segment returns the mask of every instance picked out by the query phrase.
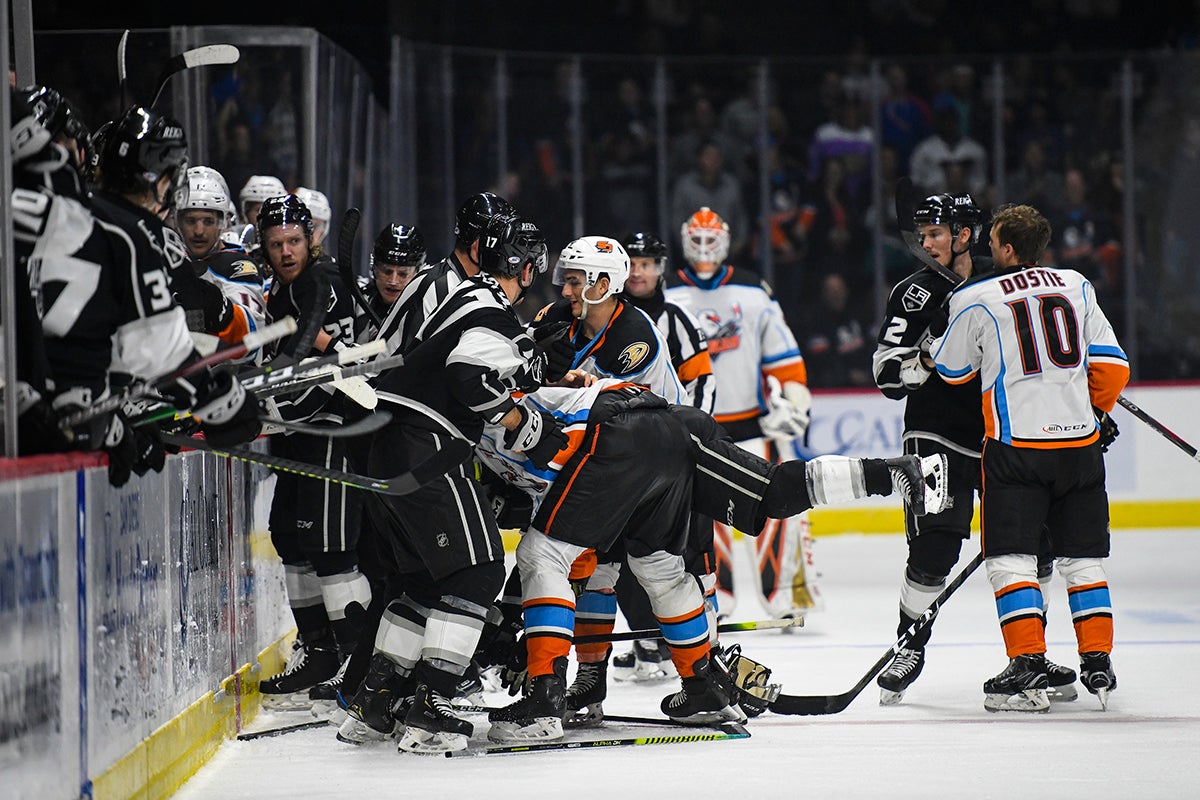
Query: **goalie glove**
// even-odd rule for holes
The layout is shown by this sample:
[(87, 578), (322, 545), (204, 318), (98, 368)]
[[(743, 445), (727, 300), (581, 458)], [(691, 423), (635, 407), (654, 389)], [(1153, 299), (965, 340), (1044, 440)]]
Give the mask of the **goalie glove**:
[(569, 440), (563, 429), (562, 423), (551, 415), (538, 409), (517, 404), (516, 409), (521, 415), (521, 420), (516, 428), (506, 431), (503, 438), (504, 448), (523, 453), (539, 470), (546, 470), (555, 455), (568, 444)]
[(776, 440), (781, 439), (804, 438), (811, 418), (811, 394), (806, 385), (796, 382), (789, 382), (782, 384), (773, 376), (767, 376), (768, 398), (768, 413), (759, 420), (764, 436)]

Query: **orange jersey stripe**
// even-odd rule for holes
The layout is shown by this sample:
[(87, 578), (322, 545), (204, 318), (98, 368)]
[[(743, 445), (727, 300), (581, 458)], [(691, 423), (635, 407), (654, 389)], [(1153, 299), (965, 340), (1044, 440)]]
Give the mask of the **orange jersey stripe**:
[(597, 555), (594, 549), (588, 549), (579, 555), (572, 564), (569, 575), (569, 580), (582, 580), (590, 577), (594, 572), (597, 565)]
[(1130, 375), (1128, 364), (1107, 362), (1094, 362), (1088, 364), (1088, 386), (1092, 405), (1106, 412), (1112, 411), (1118, 398), (1128, 382)]
[(713, 374), (710, 354), (705, 350), (697, 353), (680, 365), (677, 371), (680, 381), (685, 384), (702, 376)]
[(1074, 623), (1079, 653), (1100, 652), (1111, 653), (1113, 645), (1113, 619), (1109, 616), (1093, 616)]
[(1013, 438), (1012, 447), (1034, 449), (1044, 449), (1048, 450), (1084, 447), (1098, 440), (1099, 432), (1094, 430), (1089, 436), (1078, 439), (1051, 441), (1021, 440)]
[(777, 366), (764, 368), (762, 371), (764, 375), (773, 376), (777, 378), (781, 383), (790, 382), (795, 382), (807, 384), (807, 377), (806, 366), (802, 359), (800, 361), (784, 364)]
[(233, 317), (225, 328), (216, 335), (223, 342), (230, 345), (238, 345), (251, 330), (248, 316), (245, 310), (239, 306), (233, 305)]
[(534, 606), (557, 606), (571, 609), (573, 612), (576, 604), (572, 601), (551, 597), (539, 597), (522, 601), (522, 608), (528, 608)]
[(995, 415), (994, 402), (994, 389), (989, 389), (982, 393), (982, 409), (985, 425), (985, 437), (989, 438), (998, 439), (998, 427)]
[(569, 494), (575, 480), (590, 457), (595, 451), (599, 436), (600, 429), (596, 428), (589, 451), (578, 463), (567, 484), (566, 488), (563, 492), (547, 520), (544, 533), (549, 535), (555, 518), (558, 511)]
[(1046, 653), (1046, 647), (1044, 637), (1044, 627), (1041, 619), (1037, 617), (1025, 617), (1005, 623), (1002, 627), (1002, 634), (1006, 647), (1007, 655), (1011, 658), (1025, 654)]
[(714, 419), (718, 422), (723, 423), (741, 421), (756, 418), (761, 415), (761, 411), (756, 408), (751, 410), (727, 414), (722, 414), (714, 415)]

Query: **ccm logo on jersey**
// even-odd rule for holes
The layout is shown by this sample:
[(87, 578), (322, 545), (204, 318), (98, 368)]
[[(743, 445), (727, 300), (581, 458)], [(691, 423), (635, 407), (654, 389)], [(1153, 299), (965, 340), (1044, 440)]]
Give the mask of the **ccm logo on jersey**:
[(618, 361), (621, 367), (623, 373), (630, 372), (642, 362), (650, 351), (649, 345), (644, 342), (638, 342), (626, 347), (618, 357)]
[(932, 296), (930, 291), (916, 284), (912, 284), (908, 288), (902, 298), (903, 305), (906, 311), (913, 312), (919, 310), (925, 306)]
[(1096, 426), (1085, 423), (1081, 424), (1064, 425), (1052, 424), (1043, 427), (1043, 432), (1050, 434), (1068, 433), (1091, 430)]

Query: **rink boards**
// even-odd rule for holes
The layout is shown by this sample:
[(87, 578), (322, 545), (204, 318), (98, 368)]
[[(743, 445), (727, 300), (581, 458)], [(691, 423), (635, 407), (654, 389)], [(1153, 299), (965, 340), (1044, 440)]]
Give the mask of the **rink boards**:
[[(0, 463), (0, 578), (0, 770), (5, 798), (167, 797), (257, 711), (256, 679), (282, 663), (278, 644), (291, 627), (280, 566), (265, 532), (272, 480), (264, 470), (198, 453), (169, 457), (167, 468), (114, 491), (95, 457), (61, 457)], [(1122, 409), (1116, 410), (1121, 435), (1107, 457), (1113, 528), (1194, 527), (1200, 516), (1200, 466)], [(815, 396), (810, 451), (867, 457), (899, 453), (903, 406), (872, 393), (820, 393)], [(1200, 408), (1200, 386), (1132, 388), (1128, 396), (1190, 443), (1200, 442), (1200, 423), (1187, 409)], [(813, 533), (896, 532), (902, 528), (897, 502), (888, 500), (813, 511)]]

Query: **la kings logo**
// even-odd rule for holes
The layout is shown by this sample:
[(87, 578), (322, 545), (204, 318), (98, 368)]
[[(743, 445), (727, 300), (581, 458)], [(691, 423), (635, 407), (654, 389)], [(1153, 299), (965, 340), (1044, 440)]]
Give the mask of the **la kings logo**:
[(916, 284), (911, 284), (902, 297), (902, 302), (906, 311), (910, 312), (914, 312), (923, 308), (932, 297), (932, 293), (928, 290)]

